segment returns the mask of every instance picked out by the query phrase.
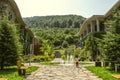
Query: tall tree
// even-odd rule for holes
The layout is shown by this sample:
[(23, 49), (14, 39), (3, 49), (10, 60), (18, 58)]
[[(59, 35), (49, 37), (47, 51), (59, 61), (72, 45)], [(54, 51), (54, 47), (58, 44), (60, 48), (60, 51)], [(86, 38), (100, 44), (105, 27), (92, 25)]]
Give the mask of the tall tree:
[(23, 50), (21, 50), (22, 48), (22, 47), (19, 41), (19, 36), (16, 34), (18, 33), (15, 25), (14, 25), (10, 22), (7, 20), (1, 20), (0, 23), (0, 69), (4, 69), (4, 66), (7, 65), (15, 65), (17, 60), (20, 58), (20, 53), (22, 52), (19, 52)]
[(120, 63), (120, 10), (116, 9), (115, 9), (112, 14), (111, 18), (106, 21), (107, 25), (109, 25), (108, 31), (109, 30), (102, 41), (103, 42), (99, 45), (101, 45), (101, 50), (102, 48), (103, 52), (105, 55), (106, 60), (113, 61), (119, 61)]

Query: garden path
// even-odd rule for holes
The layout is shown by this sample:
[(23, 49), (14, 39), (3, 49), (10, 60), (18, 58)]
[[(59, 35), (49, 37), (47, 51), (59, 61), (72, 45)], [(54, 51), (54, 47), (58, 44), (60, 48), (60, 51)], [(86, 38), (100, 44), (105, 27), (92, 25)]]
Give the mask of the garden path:
[(40, 68), (36, 71), (34, 72), (25, 79), (28, 80), (101, 80), (103, 79), (99, 78), (92, 73), (82, 66), (81, 66), (78, 68), (77, 68), (73, 66), (60, 66), (62, 65), (57, 66), (43, 65), (39, 65)]

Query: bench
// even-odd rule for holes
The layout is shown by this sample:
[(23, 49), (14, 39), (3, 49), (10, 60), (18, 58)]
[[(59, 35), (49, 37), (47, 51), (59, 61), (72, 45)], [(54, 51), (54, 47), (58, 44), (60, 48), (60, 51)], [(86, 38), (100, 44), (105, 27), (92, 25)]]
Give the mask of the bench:
[(0, 78), (0, 80), (9, 80), (6, 78)]
[(117, 79), (120, 80), (120, 74), (115, 74), (117, 75), (113, 75), (111, 76)]
[(28, 66), (20, 66), (22, 67), (18, 68), (18, 74), (21, 75), (26, 75), (26, 71), (28, 68)]
[(25, 75), (26, 73), (26, 69), (27, 71), (28, 66), (22, 66), (22, 62), (19, 60), (17, 61), (18, 71), (18, 75)]

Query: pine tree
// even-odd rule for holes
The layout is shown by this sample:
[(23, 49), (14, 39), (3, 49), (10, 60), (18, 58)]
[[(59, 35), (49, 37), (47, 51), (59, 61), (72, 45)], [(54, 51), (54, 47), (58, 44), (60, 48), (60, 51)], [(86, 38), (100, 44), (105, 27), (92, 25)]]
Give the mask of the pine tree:
[(106, 60), (113, 61), (117, 61), (117, 63), (120, 59), (120, 10), (116, 9), (113, 11), (112, 17), (111, 15), (111, 19), (108, 19), (106, 23), (109, 25), (109, 29), (107, 30), (109, 30), (105, 36), (104, 35), (104, 40), (103, 38), (101, 45), (100, 43), (101, 46), (101, 50), (102, 48), (103, 52), (105, 55)]
[(0, 20), (0, 69), (4, 69), (4, 66), (15, 65), (17, 60), (20, 58), (20, 54), (22, 50), (22, 47), (19, 41), (19, 35), (16, 33), (18, 33), (15, 25), (13, 25), (10, 21), (6, 20)]

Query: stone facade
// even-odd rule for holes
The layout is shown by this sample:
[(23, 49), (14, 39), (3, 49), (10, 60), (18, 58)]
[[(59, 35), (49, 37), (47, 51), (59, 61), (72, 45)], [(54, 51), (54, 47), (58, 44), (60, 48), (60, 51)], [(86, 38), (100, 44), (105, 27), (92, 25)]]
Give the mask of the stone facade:
[(10, 3), (6, 0), (2, 1), (4, 0), (1, 0), (0, 5), (0, 19), (4, 19), (3, 18), (5, 15), (11, 22), (15, 22), (15, 20), (16, 18), (12, 8), (10, 5)]
[(0, 0), (0, 19), (3, 19), (3, 17), (7, 17), (9, 21), (10, 20), (12, 22), (17, 24), (24, 29), (25, 28), (25, 24), (22, 18), (18, 8), (14, 0)]

